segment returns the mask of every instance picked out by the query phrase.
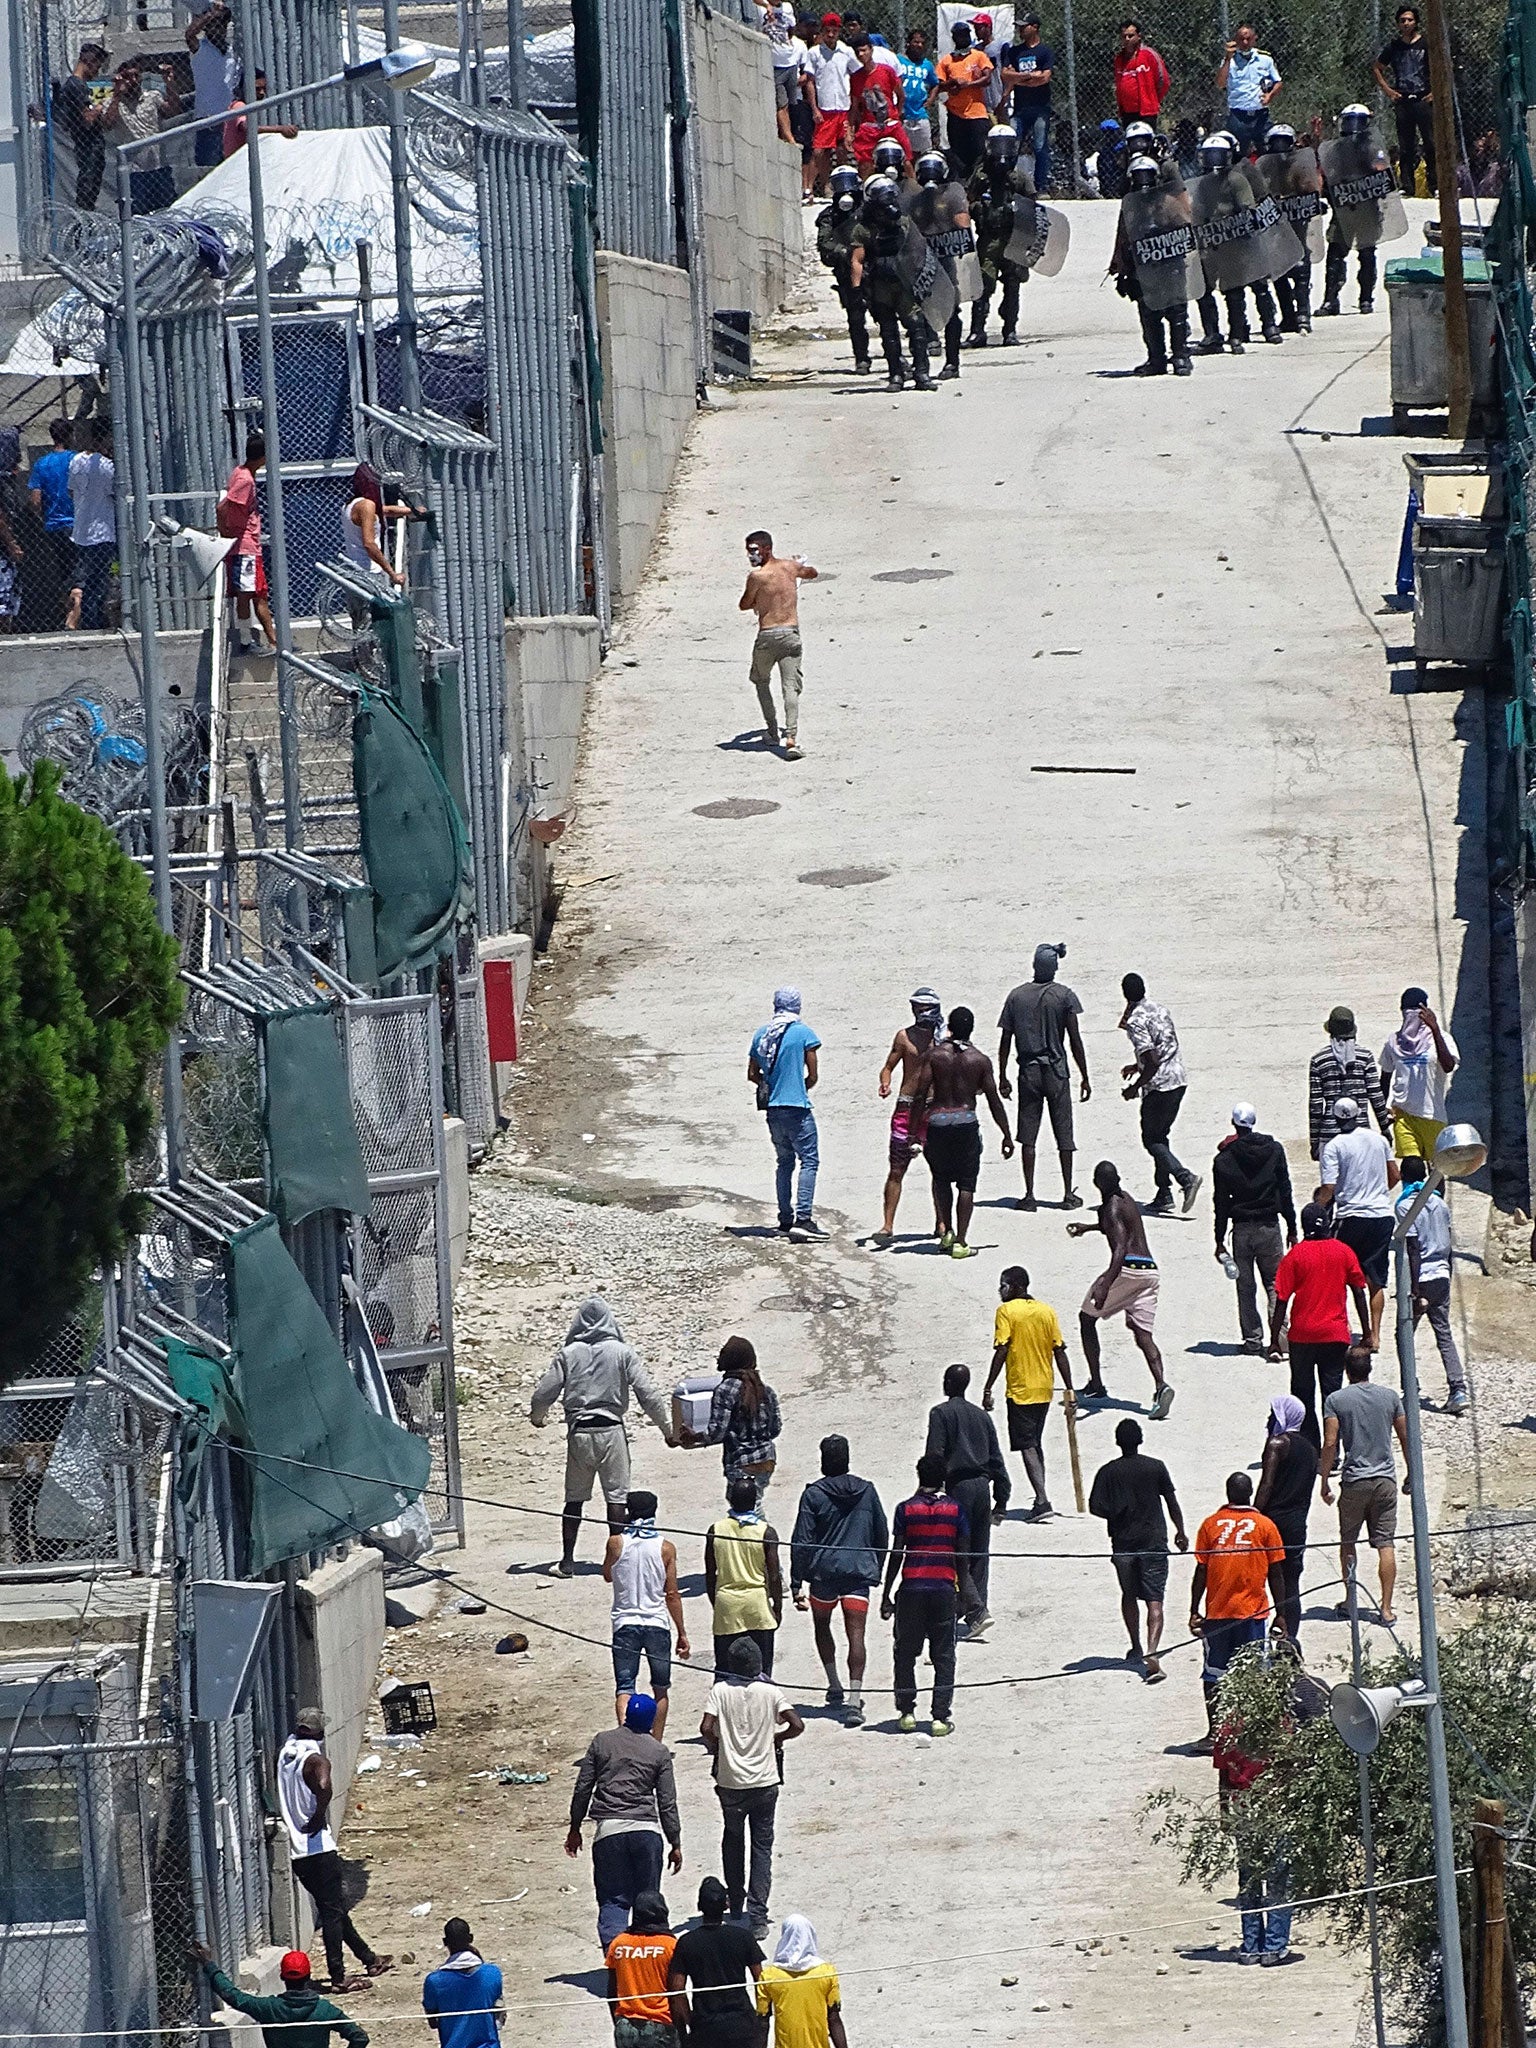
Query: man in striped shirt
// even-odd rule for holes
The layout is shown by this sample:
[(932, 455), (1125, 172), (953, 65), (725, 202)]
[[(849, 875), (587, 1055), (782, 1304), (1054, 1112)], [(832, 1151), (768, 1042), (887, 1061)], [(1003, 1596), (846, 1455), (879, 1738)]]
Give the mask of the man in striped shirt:
[(903, 1733), (916, 1729), (916, 1659), (925, 1642), (934, 1671), (931, 1728), (933, 1737), (948, 1736), (953, 1726), (951, 1709), (954, 1685), (958, 1575), (957, 1560), (967, 1541), (967, 1520), (961, 1504), (944, 1494), (945, 1458), (937, 1453), (926, 1453), (917, 1461), (918, 1492), (897, 1506), (881, 1608), (882, 1619), (895, 1619), (893, 1654), (896, 1704)]

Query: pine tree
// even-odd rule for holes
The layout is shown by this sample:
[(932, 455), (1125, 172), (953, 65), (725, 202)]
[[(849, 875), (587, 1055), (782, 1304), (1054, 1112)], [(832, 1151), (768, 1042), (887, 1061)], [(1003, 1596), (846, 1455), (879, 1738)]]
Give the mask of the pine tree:
[(126, 1185), (128, 1161), (154, 1129), (155, 1105), (148, 1083), (181, 1007), (175, 941), (159, 930), (147, 881), (100, 821), (60, 797), (58, 769), (43, 762), (27, 777), (0, 776), (0, 1302), (0, 1386), (33, 1360), (77, 1306), (94, 1268), (117, 1255), (139, 1222), (139, 1203)]

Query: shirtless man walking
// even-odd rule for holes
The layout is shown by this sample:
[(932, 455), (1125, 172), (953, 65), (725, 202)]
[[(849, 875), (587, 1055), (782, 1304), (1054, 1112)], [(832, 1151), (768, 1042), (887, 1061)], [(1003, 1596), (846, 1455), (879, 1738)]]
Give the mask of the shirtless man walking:
[[(924, 1127), (913, 1124), (910, 1113), (916, 1077), (939, 1032), (943, 1017), (937, 992), (925, 986), (912, 993), (913, 1023), (897, 1031), (879, 1078), (879, 1098), (889, 1099), (896, 1068), (901, 1068), (901, 1079), (890, 1127), (889, 1169), (884, 1189), (883, 1223), (869, 1240), (876, 1248), (885, 1249), (893, 1239), (896, 1214), (905, 1175), (912, 1159), (924, 1148)], [(936, 1236), (943, 1227), (935, 1201)]]
[(1011, 1158), (1014, 1146), (991, 1060), (970, 1043), (975, 1020), (971, 1010), (961, 1007), (949, 1012), (946, 1038), (932, 1044), (916, 1076), (910, 1112), (911, 1127), (921, 1128), (926, 1118), (925, 1147), (941, 1229), (939, 1249), (958, 1259), (977, 1255), (966, 1241), (982, 1156), (982, 1138), (976, 1108), (976, 1096), (984, 1091), (991, 1113), (1002, 1135), (1002, 1157)]
[(1109, 1241), (1110, 1264), (1091, 1286), (1080, 1308), (1080, 1332), (1090, 1376), (1082, 1392), (1085, 1399), (1108, 1399), (1102, 1376), (1098, 1323), (1120, 1313), (1151, 1371), (1156, 1392), (1150, 1415), (1154, 1421), (1167, 1418), (1175, 1393), (1165, 1380), (1162, 1357), (1153, 1336), (1160, 1276), (1149, 1250), (1139, 1204), (1122, 1188), (1118, 1169), (1105, 1160), (1094, 1169), (1093, 1182), (1101, 1197), (1095, 1221), (1072, 1221), (1065, 1227), (1072, 1238), (1100, 1230)]
[(798, 582), (817, 578), (817, 570), (801, 558), (785, 559), (774, 556), (772, 536), (761, 529), (747, 536), (746, 549), (752, 565), (738, 609), (756, 613), (758, 624), (749, 673), (764, 717), (766, 742), (775, 748), (780, 743), (780, 725), (776, 715), (771, 686), (774, 668), (778, 667), (783, 703), (784, 758), (794, 760), (804, 757), (798, 742), (798, 710), (802, 687), (802, 647), (798, 616)]

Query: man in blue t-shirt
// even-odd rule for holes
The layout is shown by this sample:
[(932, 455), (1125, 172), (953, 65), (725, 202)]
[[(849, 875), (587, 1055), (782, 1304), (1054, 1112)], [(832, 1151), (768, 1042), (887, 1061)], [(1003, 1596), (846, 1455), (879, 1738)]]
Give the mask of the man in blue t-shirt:
[(903, 89), (902, 119), (914, 158), (930, 151), (933, 146), (933, 114), (938, 84), (937, 70), (927, 51), (927, 40), (923, 29), (914, 29), (907, 35), (905, 53), (895, 60)]
[(45, 631), (55, 629), (63, 623), (68, 595), (73, 579), (72, 533), (75, 513), (68, 483), (73, 433), (72, 423), (61, 416), (50, 425), (51, 450), (34, 461), (27, 481), (33, 510), (43, 522), (43, 535), (32, 544), (39, 559), (32, 564), (35, 587), (45, 593), (46, 617), (41, 623)]
[[(776, 1182), (778, 1230), (796, 1243), (825, 1241), (827, 1234), (813, 1220), (813, 1205), (819, 1158), (817, 1131), (808, 1093), (818, 1079), (817, 1052), (822, 1042), (801, 1017), (801, 991), (783, 986), (775, 991), (773, 1020), (753, 1035), (746, 1077), (756, 1087), (758, 1107), (765, 1110), (777, 1161)], [(799, 1161), (798, 1191), (794, 1187), (795, 1160)]]
[(1020, 41), (1007, 45), (1002, 52), (1001, 75), (1003, 84), (1012, 88), (1012, 124), (1020, 140), (1021, 149), (1032, 153), (1036, 193), (1043, 196), (1048, 188), (1050, 149), (1051, 82), (1054, 62), (1052, 49), (1041, 41), (1039, 16), (1027, 12), (1020, 22)]
[(443, 1926), (443, 1943), (448, 1952), (448, 1962), (426, 1975), (421, 1994), (429, 2025), (436, 2031), (441, 2048), (498, 2048), (500, 2023), (504, 2018), (502, 1973), (497, 1966), (484, 1962), (474, 1947), (471, 1931), (465, 1919), (454, 1917)]

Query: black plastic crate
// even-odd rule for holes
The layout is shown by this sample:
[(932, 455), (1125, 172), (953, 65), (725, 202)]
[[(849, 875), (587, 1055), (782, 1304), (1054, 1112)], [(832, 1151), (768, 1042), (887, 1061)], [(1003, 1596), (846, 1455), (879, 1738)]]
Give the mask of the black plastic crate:
[(381, 1705), (386, 1733), (390, 1735), (422, 1735), (435, 1729), (437, 1721), (431, 1686), (428, 1681), (398, 1682), (381, 1695)]

